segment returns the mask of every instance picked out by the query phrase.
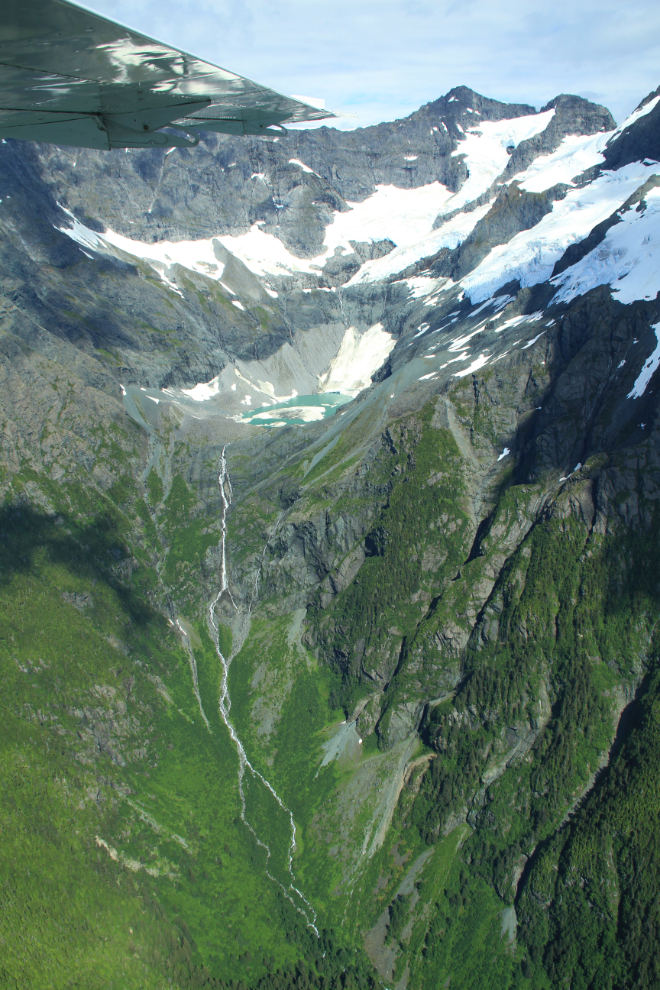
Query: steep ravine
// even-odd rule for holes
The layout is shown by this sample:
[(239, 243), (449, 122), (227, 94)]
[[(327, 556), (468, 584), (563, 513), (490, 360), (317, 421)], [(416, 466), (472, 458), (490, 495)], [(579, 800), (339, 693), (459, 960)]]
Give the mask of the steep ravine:
[[(242, 645), (240, 638), (229, 657), (223, 654), (220, 644), (220, 628), (216, 620), (215, 611), (218, 603), (225, 594), (234, 609), (238, 610), (230, 592), (227, 574), (227, 515), (232, 499), (232, 486), (227, 466), (226, 447), (222, 447), (220, 458), (220, 472), (218, 478), (222, 507), (220, 524), (221, 528), (220, 551), (220, 588), (208, 608), (208, 621), (215, 647), (222, 666), (222, 675), (219, 702), (220, 715), (238, 751), (238, 787), (241, 804), (241, 820), (253, 836), (256, 843), (266, 851), (266, 875), (278, 885), (317, 936), (316, 915), (312, 907), (298, 888), (293, 870), (293, 854), (296, 848), (296, 827), (292, 812), (283, 802), (269, 781), (252, 766), (244, 747), (230, 719), (231, 701), (229, 690), (229, 670), (234, 654)], [(259, 786), (264, 788), (282, 813), (288, 818), (290, 827), (290, 839), (286, 853), (286, 878), (284, 884), (271, 870), (277, 873), (282, 865), (276, 860), (272, 863), (273, 855), (270, 845), (259, 837), (258, 826), (249, 820), (248, 805), (248, 792)], [(241, 623), (243, 639), (249, 635), (250, 613), (254, 602), (251, 597), (248, 606), (247, 615)], [(246, 785), (246, 771), (253, 781), (251, 787)], [(251, 803), (257, 807), (264, 802), (252, 798)], [(255, 592), (258, 579), (258, 571), (255, 577)]]

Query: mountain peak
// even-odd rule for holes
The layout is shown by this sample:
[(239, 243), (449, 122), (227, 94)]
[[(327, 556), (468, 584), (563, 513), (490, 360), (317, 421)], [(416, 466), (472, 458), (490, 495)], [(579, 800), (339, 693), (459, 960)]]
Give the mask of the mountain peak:
[(483, 96), (464, 84), (453, 88), (446, 94), (420, 108), (417, 114), (432, 115), (454, 119), (465, 113), (472, 113), (486, 120), (496, 120), (509, 119), (535, 113), (535, 107), (525, 104), (505, 103)]
[(570, 133), (589, 134), (612, 130), (617, 126), (610, 111), (605, 107), (573, 94), (560, 94), (541, 108), (540, 113), (555, 108), (557, 117), (561, 117), (567, 124), (570, 118), (578, 130), (565, 132)]

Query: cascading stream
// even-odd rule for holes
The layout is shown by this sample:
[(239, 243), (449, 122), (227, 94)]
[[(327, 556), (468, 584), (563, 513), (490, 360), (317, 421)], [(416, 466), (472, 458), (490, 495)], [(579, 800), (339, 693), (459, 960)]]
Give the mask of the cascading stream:
[(199, 689), (198, 676), (196, 661), (192, 648), (188, 634), (178, 617), (174, 623), (181, 636), (183, 645), (188, 655), (192, 676), (194, 693), (197, 700), (201, 716), (206, 725), (207, 730), (211, 733), (211, 728), (203, 708), (201, 696)]
[[(227, 513), (232, 500), (233, 494), (226, 458), (226, 447), (222, 448), (218, 480), (222, 507), (221, 512), (221, 578), (219, 591), (209, 606), (209, 622), (216, 650), (222, 666), (222, 674), (219, 707), (220, 714), (236, 747), (239, 759), (238, 784), (241, 803), (241, 818), (259, 846), (266, 851), (267, 868), (271, 858), (271, 850), (268, 844), (260, 839), (255, 828), (248, 820), (246, 798), (244, 783), (247, 771), (251, 774), (255, 783), (264, 787), (289, 819), (291, 835), (288, 851), (288, 886), (281, 882), (266, 869), (267, 876), (280, 887), (287, 898), (305, 919), (308, 926), (318, 935), (316, 924), (316, 913), (296, 885), (293, 870), (293, 853), (296, 846), (296, 828), (292, 812), (284, 803), (268, 780), (254, 768), (247, 757), (244, 747), (229, 717), (231, 706), (228, 683), (229, 670), (234, 654), (228, 658), (223, 655), (219, 642), (219, 627), (216, 621), (215, 608), (225, 592), (234, 608), (239, 611), (228, 587), (226, 557)], [(256, 596), (258, 577), (258, 569), (252, 597), (248, 607), (248, 617)]]

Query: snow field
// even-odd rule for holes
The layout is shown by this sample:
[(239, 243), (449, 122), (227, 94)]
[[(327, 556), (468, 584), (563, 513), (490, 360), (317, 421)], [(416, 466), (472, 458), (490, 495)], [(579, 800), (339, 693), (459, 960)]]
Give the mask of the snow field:
[(510, 182), (517, 182), (521, 189), (533, 193), (542, 192), (560, 183), (571, 185), (573, 179), (588, 169), (604, 161), (603, 149), (614, 132), (604, 132), (591, 136), (567, 135), (562, 141), (558, 149), (551, 154), (538, 157), (524, 172), (513, 178)]
[(462, 208), (485, 192), (506, 167), (509, 159), (508, 147), (516, 147), (523, 141), (535, 136), (545, 130), (555, 114), (555, 109), (543, 113), (529, 115), (508, 120), (482, 122), (465, 132), (465, 139), (453, 153), (455, 157), (464, 155), (469, 174), (468, 178), (462, 187), (450, 200), (447, 211)]
[(596, 225), (610, 216), (653, 174), (660, 174), (660, 165), (647, 166), (638, 161), (616, 171), (606, 172), (586, 187), (569, 192), (565, 198), (553, 204), (553, 209), (535, 227), (517, 234), (506, 244), (495, 247), (478, 267), (461, 281), (465, 292), (473, 304), (488, 300), (501, 286), (516, 278), (524, 288), (549, 280), (556, 262), (569, 245), (586, 237)]
[(489, 203), (469, 213), (460, 213), (436, 229), (432, 227), (438, 212), (427, 217), (428, 229), (423, 235), (411, 242), (404, 240), (400, 229), (398, 241), (392, 236), (398, 246), (386, 256), (365, 263), (347, 284), (352, 285), (368, 282), (375, 282), (399, 273), (416, 262), (435, 254), (443, 248), (454, 249), (460, 245), (489, 210), (491, 205)]
[(603, 241), (579, 262), (553, 280), (560, 287), (552, 302), (568, 302), (599, 285), (610, 284), (615, 298), (625, 304), (644, 299), (649, 300), (654, 299), (660, 290), (660, 188), (654, 188), (645, 195), (646, 206), (644, 210), (630, 209), (623, 214), (621, 221), (609, 229)]
[[(278, 238), (265, 232), (256, 223), (245, 235), (229, 235), (192, 241), (144, 243), (108, 230), (102, 236), (90, 231), (70, 214), (74, 227), (63, 230), (82, 246), (98, 251), (109, 245), (147, 262), (174, 291), (181, 293), (168, 270), (176, 264), (219, 281), (225, 268), (216, 255), (215, 245), (219, 242), (259, 277), (297, 273), (313, 274), (338, 249), (352, 253), (351, 241), (369, 241), (392, 240), (397, 247), (390, 255), (365, 264), (350, 282), (373, 281), (398, 273), (411, 264), (446, 247), (452, 249), (460, 244), (489, 209), (487, 205), (469, 213), (460, 213), (437, 229), (432, 229), (438, 215), (461, 209), (488, 188), (505, 167), (508, 159), (507, 147), (544, 130), (555, 113), (551, 111), (506, 121), (481, 123), (465, 132), (465, 139), (454, 154), (466, 156), (469, 178), (458, 193), (453, 194), (438, 181), (413, 189), (401, 189), (395, 186), (379, 185), (374, 193), (361, 203), (350, 203), (348, 212), (335, 212), (332, 223), (325, 230), (324, 251), (313, 259), (299, 258), (292, 254)], [(315, 174), (311, 168), (297, 158), (289, 162), (309, 174)], [(251, 178), (265, 180), (265, 175), (256, 172)]]
[(615, 136), (620, 134), (642, 117), (648, 114), (657, 106), (660, 101), (660, 96), (656, 96), (643, 106), (638, 108), (630, 114), (616, 130), (614, 133)]

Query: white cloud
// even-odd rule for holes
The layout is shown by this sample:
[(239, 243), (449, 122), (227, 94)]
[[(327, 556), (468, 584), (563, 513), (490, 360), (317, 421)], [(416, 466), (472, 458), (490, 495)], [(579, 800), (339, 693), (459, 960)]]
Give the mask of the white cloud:
[(633, 0), (623, 8), (618, 0), (561, 0), (551, 5), (541, 0), (474, 0), (426, 2), (422, 0), (236, 0), (86, 0), (90, 8), (285, 93), (314, 93), (325, 99), (328, 108), (359, 115), (359, 119), (343, 118), (339, 126), (349, 128), (402, 117), (461, 83), (494, 98), (540, 106), (559, 93), (573, 92), (607, 105), (619, 121), (660, 81), (660, 6), (651, 0)]

